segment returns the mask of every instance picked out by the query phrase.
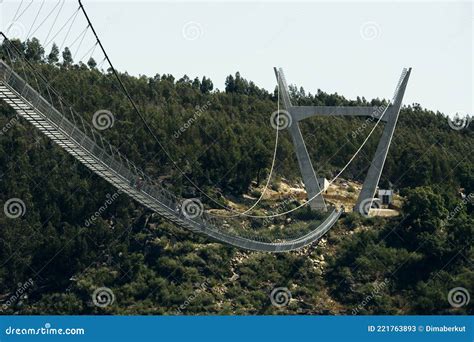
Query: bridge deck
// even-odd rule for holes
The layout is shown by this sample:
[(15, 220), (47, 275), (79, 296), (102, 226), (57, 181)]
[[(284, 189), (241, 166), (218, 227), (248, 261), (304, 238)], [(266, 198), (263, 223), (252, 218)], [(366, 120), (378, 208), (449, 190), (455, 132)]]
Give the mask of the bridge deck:
[[(334, 209), (321, 225), (306, 235), (293, 239), (281, 242), (262, 242), (234, 235), (225, 231), (221, 228), (225, 222), (210, 216), (205, 213), (195, 218), (187, 218), (180, 209), (182, 201), (171, 193), (160, 187), (152, 184), (151, 179), (114, 149), (110, 148), (110, 152), (96, 142), (93, 133), (92, 138), (63, 115), (6, 64), (0, 60), (0, 98), (13, 108), (20, 115), (84, 165), (118, 189), (152, 210), (180, 226), (222, 242), (238, 247), (251, 250), (271, 252), (282, 252), (298, 249), (316, 241), (332, 227), (342, 213)], [(134, 185), (139, 176), (146, 180), (140, 190)]]

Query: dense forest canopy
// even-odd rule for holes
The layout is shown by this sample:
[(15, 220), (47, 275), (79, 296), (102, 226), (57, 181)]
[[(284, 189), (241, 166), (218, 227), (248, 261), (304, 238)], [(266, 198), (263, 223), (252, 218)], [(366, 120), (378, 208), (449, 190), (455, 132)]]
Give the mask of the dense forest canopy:
[[(454, 310), (445, 299), (449, 289), (460, 285), (474, 293), (473, 249), (473, 206), (474, 176), (472, 124), (463, 130), (452, 130), (443, 114), (425, 109), (418, 104), (404, 105), (384, 170), (380, 186), (395, 188), (405, 199), (401, 217), (391, 219), (362, 218), (354, 214), (347, 215), (328, 233), (327, 242), (298, 252), (276, 255), (242, 252), (230, 247), (210, 242), (177, 227), (146, 210), (124, 195), (119, 196), (93, 224), (87, 227), (84, 223), (116, 190), (81, 165), (23, 120), (16, 117), (13, 109), (0, 102), (0, 203), (16, 196), (25, 202), (26, 214), (17, 220), (0, 215), (0, 302), (5, 313), (85, 314), (89, 313), (154, 314), (173, 314), (192, 295), (182, 314), (352, 313), (367, 314), (418, 313), (472, 313), (472, 305)], [(175, 77), (168, 74), (134, 77), (122, 72), (121, 78), (163, 146), (182, 170), (211, 196), (224, 202), (226, 198), (239, 198), (250, 189), (251, 184), (265, 182), (271, 163), (276, 131), (270, 126), (270, 116), (277, 108), (277, 94), (261, 88), (238, 73), (227, 77), (224, 90), (215, 89), (210, 78)], [(47, 53), (36, 38), (26, 42), (14, 41), (16, 47), (88, 121), (98, 109), (106, 109), (114, 113), (115, 125), (101, 133), (128, 157), (175, 192), (187, 197), (199, 195), (177, 170), (158, 144), (148, 134), (112, 74), (103, 63), (95, 61), (75, 62), (69, 49), (59, 50), (55, 44)], [(310, 118), (301, 125), (313, 161), (322, 176), (331, 177), (346, 164), (374, 125), (361, 118)], [(302, 88), (290, 86), (292, 102), (301, 105), (382, 105), (386, 100), (347, 99), (339, 94), (308, 93)], [(283, 131), (280, 136), (274, 184), (282, 177), (294, 182), (300, 178), (289, 136)], [(379, 126), (362, 153), (343, 174), (344, 178), (363, 181), (381, 132)], [(98, 285), (112, 288), (116, 298), (114, 305), (101, 309), (90, 304), (91, 294)], [(271, 305), (268, 294), (274, 286), (287, 286), (295, 300), (282, 310)], [(19, 285), (30, 280), (34, 283), (21, 297), (11, 300)], [(374, 288), (380, 289), (362, 309), (358, 308), (363, 300), (374, 292)], [(323, 269), (315, 267), (316, 259), (325, 264)], [(8, 61), (8, 53), (2, 48), (2, 58)]]

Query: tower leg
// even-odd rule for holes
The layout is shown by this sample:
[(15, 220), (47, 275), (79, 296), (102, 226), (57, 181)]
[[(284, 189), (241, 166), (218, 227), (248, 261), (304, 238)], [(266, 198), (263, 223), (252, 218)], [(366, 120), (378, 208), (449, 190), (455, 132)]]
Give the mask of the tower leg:
[(312, 199), (310, 203), (310, 207), (316, 210), (325, 211), (327, 210), (325, 202), (323, 198), (321, 189), (307, 150), (304, 141), (298, 122), (293, 122), (289, 129), (290, 134), (292, 138), (300, 169), (307, 193), (308, 199)]
[(397, 87), (393, 101), (385, 114), (387, 117), (387, 122), (385, 126), (374, 157), (371, 163), (360, 194), (353, 210), (363, 215), (367, 215), (369, 210), (377, 188), (392, 139), (396, 126), (404, 94), (411, 71), (411, 67), (408, 71), (405, 70)]
[[(311, 162), (298, 122), (296, 120), (292, 120), (292, 122), (288, 128), (294, 145), (299, 166), (305, 186), (307, 192), (308, 200), (310, 200), (310, 207), (315, 210), (326, 211), (327, 209), (325, 202), (323, 198), (321, 189), (318, 182), (316, 173)], [(275, 67), (275, 72), (282, 96), (284, 108), (291, 116), (292, 107), (286, 82), (282, 70), (277, 70)]]

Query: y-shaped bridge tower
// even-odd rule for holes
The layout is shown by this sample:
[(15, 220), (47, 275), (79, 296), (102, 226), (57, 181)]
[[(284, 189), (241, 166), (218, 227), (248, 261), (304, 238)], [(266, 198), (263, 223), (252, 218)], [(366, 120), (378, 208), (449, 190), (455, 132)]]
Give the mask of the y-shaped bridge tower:
[(360, 194), (356, 203), (354, 210), (364, 215), (368, 214), (377, 188), (395, 129), (411, 69), (404, 69), (395, 90), (394, 96), (388, 107), (383, 110), (369, 106), (293, 106), (290, 99), (287, 83), (282, 69), (274, 68), (282, 97), (285, 111), (282, 115), (290, 115), (286, 118), (287, 127), (293, 142), (303, 180), (311, 208), (323, 211), (327, 211), (318, 179), (306, 147), (299, 125), (299, 121), (315, 116), (355, 116), (370, 117), (377, 121), (383, 113), (381, 120), (385, 126), (374, 157), (371, 163)]
[[(263, 241), (260, 237), (248, 236), (245, 231), (238, 230), (246, 224), (236, 219), (231, 226), (231, 218), (218, 218), (201, 211), (194, 215), (195, 211), (183, 210), (189, 202), (176, 196), (155, 182), (139, 168), (130, 161), (116, 148), (111, 145), (64, 100), (50, 84), (8, 39), (4, 34), (0, 32), (4, 39), (3, 46), (10, 59), (10, 65), (0, 60), (0, 98), (24, 118), (77, 160), (118, 189), (150, 209), (181, 227), (224, 243), (244, 249), (269, 252), (281, 252), (294, 250), (307, 246), (320, 239), (336, 223), (342, 211), (333, 207), (321, 224), (310, 231), (286, 238), (274, 238), (269, 241)], [(298, 125), (299, 120), (316, 114), (331, 115), (331, 107), (295, 107), (291, 105), (286, 85), (282, 77), (278, 77), (283, 93), (285, 106), (294, 121), (290, 128), (297, 150), (298, 158), (310, 195), (318, 194), (319, 186)], [(403, 74), (393, 106), (387, 119), (387, 124), (374, 160), (374, 171), (369, 170), (369, 175), (361, 195), (361, 200), (374, 193), (397, 119), (403, 93), (410, 72)], [(342, 109), (338, 107), (333, 110), (338, 115), (366, 115), (370, 111), (359, 107)], [(317, 207), (322, 209), (326, 208), (321, 196)]]

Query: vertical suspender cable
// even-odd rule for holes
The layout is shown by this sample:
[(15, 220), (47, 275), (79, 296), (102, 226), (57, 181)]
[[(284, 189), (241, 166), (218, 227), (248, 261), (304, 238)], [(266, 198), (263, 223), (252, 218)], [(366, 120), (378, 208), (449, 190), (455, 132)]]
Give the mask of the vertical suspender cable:
[(82, 0), (78, 0), (81, 9), (105, 57), (105, 58), (109, 64), (111, 69), (121, 88), (128, 99), (132, 105), (135, 111), (145, 126), (148, 131), (154, 139), (158, 144), (162, 150), (180, 173), (200, 192), (206, 197), (219, 206), (227, 209), (233, 211), (233, 209), (224, 206), (209, 196), (194, 183), (177, 164), (156, 136), (150, 126), (147, 122), (143, 116), (135, 103), (131, 97), (127, 89), (121, 79), (118, 73), (114, 67), (98, 36), (92, 23), (85, 9), (82, 4)]

